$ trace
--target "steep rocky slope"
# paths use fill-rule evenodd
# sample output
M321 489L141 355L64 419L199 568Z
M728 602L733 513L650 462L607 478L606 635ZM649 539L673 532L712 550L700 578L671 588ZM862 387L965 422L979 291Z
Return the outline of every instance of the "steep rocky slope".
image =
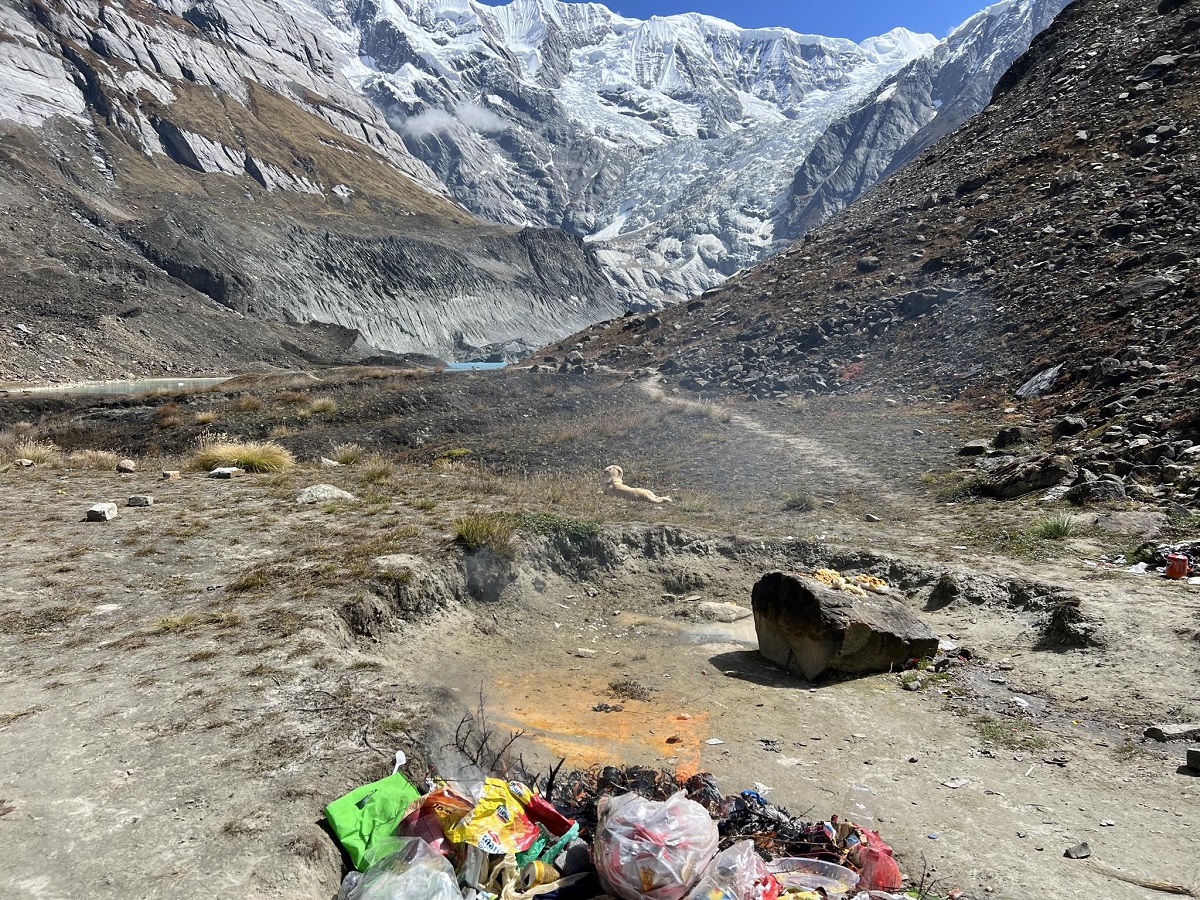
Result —
M620 310L594 258L579 240L551 230L488 226L436 193L441 188L429 169L410 155L380 115L340 73L344 60L312 30L270 2L73 1L50 4L32 1L0 8L0 200L7 214L0 309L14 345L0 378L75 377L175 368L226 368L269 359L302 359L279 342L295 343L293 329L248 329L225 310L287 323L328 323L356 331L309 350L322 359L368 355L377 348L470 356L491 344L539 342ZM50 347L26 340L29 334L60 334L77 329ZM208 334L201 340L181 340L172 333Z
M547 354L558 365L567 351L623 367L651 365L700 393L726 389L764 400L815 390L870 391L898 396L927 392L981 405L1013 408L1026 426L996 443L1036 440L1055 455L1029 461L1061 475L1075 473L1082 481L1108 473L1124 492L1197 503L1200 378L1197 237L1200 190L1196 120L1200 59L1200 8L1178 0L1076 0L1002 79L988 109L783 254L694 301L651 317L628 317L562 343Z
M973 16L939 44L887 80L864 104L826 130L796 173L785 202L783 214L776 219L776 237L785 242L792 241L831 217L868 189L904 165L988 105L994 86L1035 37L1048 26L1069 0L1037 0L1026 4L1003 1Z

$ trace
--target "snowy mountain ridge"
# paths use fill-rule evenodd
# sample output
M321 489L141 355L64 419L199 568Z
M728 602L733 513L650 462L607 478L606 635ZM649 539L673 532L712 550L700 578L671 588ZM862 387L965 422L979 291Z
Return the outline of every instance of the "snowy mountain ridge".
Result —
M989 92L996 77L986 56L1009 61L1029 43L1026 10L1047 5L1043 0L1006 0L976 14L944 41L902 28L859 42L772 28L745 28L696 12L641 20L623 17L598 3L519 0L495 7L471 0L280 0L298 18L322 17L326 42L342 49L344 74L383 111L411 154L430 168L455 200L485 218L508 224L557 227L592 243L625 302L658 305L704 290L777 249L796 230L785 222L796 174L829 127L870 99L883 83L924 59L934 68L947 64L947 46L972 47L971 64L955 69L958 80L972 80L972 65L981 73L975 94Z

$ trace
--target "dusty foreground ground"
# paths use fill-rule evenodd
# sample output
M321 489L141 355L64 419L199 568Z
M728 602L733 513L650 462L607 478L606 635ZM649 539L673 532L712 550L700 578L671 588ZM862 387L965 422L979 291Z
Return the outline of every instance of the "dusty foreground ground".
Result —
M953 447L996 424L934 403L841 401L723 407L685 403L633 384L506 377L404 378L246 386L240 391L87 403L9 398L0 407L8 433L136 455L137 474L85 468L85 459L0 471L0 660L0 898L333 898L343 860L319 824L325 802L389 770L395 749L409 753L411 775L458 765L449 738L482 689L495 728L526 730L518 746L529 768L619 762L714 771L727 793L764 784L772 800L815 819L840 810L851 784L868 786L879 825L913 880L976 897L1144 898L1157 894L1111 875L1200 886L1200 782L1183 771L1184 745L1144 742L1147 724L1200 720L1200 589L1088 567L1082 560L1129 549L1165 520L1141 508L1076 511L1079 536L1060 544L1030 538L1027 524L1048 512L1044 504L953 503ZM944 638L972 651L972 661L905 691L900 673L812 686L767 665L756 653L752 620L725 624L704 618L703 600L749 604L750 587L764 571L821 564L886 576ZM159 480L203 429L247 437L276 436L302 459L289 473L218 481L187 471L179 482ZM927 609L932 584L944 571L972 571L1004 597L1013 583L1033 586L1033 601L957 601ZM620 462L630 480L676 496L672 508L631 507L597 494L601 466ZM1082 611L1099 625L1090 643L1063 646L1050 626L1052 586L1083 598ZM454 539L466 517L515 530L472 552ZM373 451L350 466L320 468L314 459L351 440ZM299 505L296 493L315 483L337 484L357 499ZM82 521L89 505L117 501L120 515L106 524ZM1086 839L1094 861L1068 861L1062 850ZM613 682L646 688L644 700L613 697ZM155 496L149 509L123 505L135 493Z

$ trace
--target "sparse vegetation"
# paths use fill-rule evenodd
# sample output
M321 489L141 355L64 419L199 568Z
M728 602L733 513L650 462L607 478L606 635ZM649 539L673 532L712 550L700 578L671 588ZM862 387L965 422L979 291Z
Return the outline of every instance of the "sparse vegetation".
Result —
M237 398L231 405L234 410L241 412L251 412L261 410L264 405L263 400L258 397L251 394L246 394Z
M454 522L455 539L469 550L486 549L498 556L508 558L514 554L513 539L516 528L511 516L493 513L473 513L461 517Z
M353 465L362 461L366 455L366 451L360 444L351 442L334 445L327 457L343 465Z
M210 409L197 412L194 417L194 422L199 425L208 425L217 421L219 417L219 413L215 410Z
M67 464L73 468L97 470L114 470L120 459L118 455L110 451L86 449L71 452L67 458Z
M1009 750L1025 751L1042 750L1050 746L1049 740L1039 732L1035 725L1025 720L1006 717L998 717L991 715L981 715L972 719L970 723L972 727L984 742Z
M380 453L371 453L363 457L360 468L363 478L370 483L376 483L390 481L398 474L398 467L392 459Z
M1031 529L1031 533L1040 540L1056 541L1068 539L1077 533L1077 523L1075 517L1066 512L1062 512L1047 517L1035 522Z
M798 492L787 496L784 501L783 507L785 511L794 512L811 512L815 507L815 502L812 496L806 493Z
M235 466L249 472L282 472L293 466L295 461L290 451L274 441L242 442L219 434L203 440L189 460L189 468L205 471L220 467Z
M154 418L155 425L160 428L165 429L181 426L184 422L184 406L174 401L168 401L157 408Z
M31 460L36 466L53 466L61 462L61 451L54 443L47 441L40 441L26 436L16 438L9 444L5 453L5 461L10 463L22 458Z
M334 399L327 397L322 397L313 400L308 409L311 414L330 415L336 413L338 406Z

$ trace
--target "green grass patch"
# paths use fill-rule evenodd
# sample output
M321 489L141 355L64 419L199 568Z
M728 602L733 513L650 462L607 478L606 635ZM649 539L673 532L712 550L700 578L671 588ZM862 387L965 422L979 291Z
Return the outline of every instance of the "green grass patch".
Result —
M1050 746L1050 741L1031 723L1024 720L988 715L981 715L972 719L970 723L972 727L984 742L1005 749L1020 751L1044 750Z
M513 516L495 513L471 513L458 518L454 523L455 540L469 550L487 549L497 556L510 559L515 553L513 538L517 527Z
M1039 520L1031 526L1030 531L1033 536L1041 540L1052 541L1061 541L1077 535L1079 529L1076 518L1067 512L1060 512Z

